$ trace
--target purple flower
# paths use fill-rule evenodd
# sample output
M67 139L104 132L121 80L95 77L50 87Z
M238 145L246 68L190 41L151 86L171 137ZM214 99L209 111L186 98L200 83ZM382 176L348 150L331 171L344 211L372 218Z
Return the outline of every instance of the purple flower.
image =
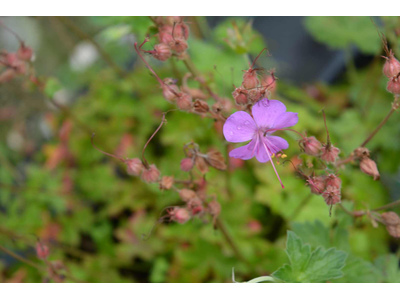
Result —
M295 125L298 121L298 117L297 113L290 112L286 112L286 108L284 104L277 100L272 100L264 99L257 102L252 108L252 113L253 117L243 111L239 111L232 114L226 121L223 128L224 135L227 141L236 143L245 142L251 140L247 145L234 149L229 153L230 157L246 160L250 159L255 156L259 162L265 163L271 160L275 172L283 188L282 183L271 158L276 153L289 147L288 142L284 139L280 137L271 135L277 130Z

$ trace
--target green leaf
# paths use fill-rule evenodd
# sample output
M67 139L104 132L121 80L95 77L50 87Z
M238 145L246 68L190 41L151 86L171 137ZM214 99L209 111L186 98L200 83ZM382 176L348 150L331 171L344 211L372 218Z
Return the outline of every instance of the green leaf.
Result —
M378 257L375 261L375 266L381 271L383 278L384 282L393 283L400 283L400 276L399 261L398 257L392 254L388 255L386 255Z
M62 87L58 79L54 78L49 78L46 82L46 84L44 90L45 93L49 98L53 98L54 94L61 89L62 89Z
M369 17L339 17L335 16L329 17L323 16L325 17L307 17L305 23L306 27L314 38L320 42L325 44L334 49L341 49L346 48L351 45L355 45L365 54L377 54L381 48L381 42L372 22Z
M285 282L325 282L332 279L340 278L344 274L340 271L345 265L347 254L344 252L331 248L327 250L321 247L319 247L311 253L311 247L303 243L302 241L294 232L288 231L287 246L287 253L290 261L290 265L286 264L271 275L274 277Z

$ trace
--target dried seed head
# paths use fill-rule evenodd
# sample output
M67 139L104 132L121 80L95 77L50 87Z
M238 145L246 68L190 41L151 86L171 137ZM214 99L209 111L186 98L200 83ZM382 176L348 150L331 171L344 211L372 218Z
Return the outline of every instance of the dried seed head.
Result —
M180 167L182 171L187 172L188 172L193 168L194 164L193 159L189 158L185 158L181 160Z
M173 29L172 33L174 38L182 39L187 40L189 36L189 27L183 22L179 22L177 23L176 23L174 28Z
M381 215L384 222L387 230L390 235L396 238L400 238L400 219L398 215L396 213L392 212L386 212Z
M177 94L181 93L180 92L179 89L177 85L175 85L174 80L170 78L165 78L164 81L165 85L162 85L163 92L163 96L166 100L170 102L174 102L177 98ZM174 90L175 92L175 93L173 92ZM172 89L173 91L170 90Z
M175 221L181 224L183 224L187 222L191 217L190 212L185 208L180 208L176 207L171 211L169 213L170 217L172 221Z
M400 83L399 78L396 77L388 81L387 87L387 91L391 93L396 95L400 95Z
M138 158L133 158L135 159L129 159L125 161L125 162L127 166L127 173L130 175L135 176L139 176L142 172L144 168L142 161Z
M330 174L326 177L326 181L325 182L327 187L330 186L332 186L339 189L341 188L341 183L342 183L340 178L334 174Z
M354 151L354 155L360 159L364 158L365 157L369 157L370 155L370 153L368 149L364 147L359 147Z
M180 93L178 98L176 100L176 104L179 109L187 111L191 110L192 106L192 99L190 95L186 93Z
M22 42L17 52L17 54L18 58L25 61L29 61L31 60L33 55L33 51L32 48L25 46Z
M219 170L226 170L227 166L226 165L225 160L223 156L219 151L215 150L209 150L211 151L207 152L207 156L206 161L213 167Z
M340 189L337 188L333 186L328 186L324 192L322 194L323 198L324 197L326 204L331 205L333 205L341 202L341 196Z
M193 106L195 112L202 113L206 113L210 110L209 105L205 101L197 99L194 103Z
M183 39L179 38L176 38L168 44L172 50L179 54L185 52L188 47L188 46L187 42Z
M340 152L341 151L337 148L333 146L328 144L329 145L326 145L321 148L322 152L321 159L322 159L327 162L332 163L334 163L336 160Z
M173 24L178 23L182 21L182 17L180 16L169 16L165 17L165 19L166 23L170 25L175 25Z
M189 201L187 206L190 211L192 216L196 215L201 214L204 210L203 204L201 200L197 198L196 198Z
M160 176L160 172L154 164L151 164L148 169L144 168L144 169L141 176L142 180L147 183L157 182Z
M310 137L307 137L299 142L300 143L300 147L303 149L306 154L314 156L318 156L321 152L322 145L321 144L314 136Z
M165 31L160 31L158 34L159 42L167 45L174 40L171 32Z
M208 165L206 161L203 157L199 156L196 156L195 160L195 164L198 170L203 174L207 173L209 170Z
M185 202L188 202L192 200L198 199L197 195L193 190L187 189L181 189L179 193L180 198Z
M361 160L360 165L360 170L366 174L372 176L373 176L374 180L378 180L380 177L379 171L378 171L376 163L371 159L367 157L365 157Z
M160 183L160 189L169 190L173 186L174 182L174 177L170 176L163 176Z
M391 49L388 57L383 57L387 60L386 61L383 67L383 74L390 79L391 79L398 76L400 72L400 63L395 57L392 50Z
M259 84L259 80L257 75L257 71L254 69L251 68L244 72L242 86L246 89L251 89L256 88Z
M154 51L152 54L154 58L161 61L165 61L169 59L171 56L172 55L170 47L167 44L161 43L154 46Z
M36 245L36 254L39 259L44 260L48 257L49 253L49 248L44 244L40 242L37 242Z
M311 193L319 195L323 193L325 189L326 185L325 178L324 176L312 176L314 177L310 177L307 181L308 186L309 185L311 192Z
M265 98L265 94L266 90L262 88L255 88L250 90L249 89L247 96L248 94L248 101L253 104L264 98Z
M247 91L239 87L240 88L236 88L232 93L232 95L235 100L236 104L241 105L246 105L249 103L248 100Z

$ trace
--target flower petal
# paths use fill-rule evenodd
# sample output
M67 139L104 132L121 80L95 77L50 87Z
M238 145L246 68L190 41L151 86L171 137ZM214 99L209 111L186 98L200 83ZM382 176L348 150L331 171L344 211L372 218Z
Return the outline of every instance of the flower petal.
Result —
M258 127L265 129L269 128L273 128L275 122L279 116L286 112L286 108L284 104L277 100L273 100L263 99L254 104L252 109L252 113L255 121Z
M270 160L269 156L271 156L276 153L280 151L288 148L289 146L288 142L284 139L280 137L276 136L267 136L262 138L262 142L265 144L260 143L257 150L256 151L256 157L259 162L264 163L269 161ZM269 152L269 155L267 154L266 149L267 148Z
M255 154L254 148L257 146L257 139L255 138L248 144L244 146L240 147L237 148L231 151L230 150L229 156L235 158L246 160L251 159Z
M225 138L228 142L244 142L252 139L257 129L257 127L252 117L247 113L243 111L238 111L231 115L226 121L223 127L223 131Z
M273 128L279 129L293 126L298 123L298 114L296 113L290 112L286 112L276 118L274 125L273 123Z

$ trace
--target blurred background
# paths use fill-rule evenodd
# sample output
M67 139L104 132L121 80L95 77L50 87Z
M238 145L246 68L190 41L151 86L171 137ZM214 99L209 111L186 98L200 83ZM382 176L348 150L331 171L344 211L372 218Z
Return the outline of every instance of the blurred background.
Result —
M303 180L296 177L289 163L278 168L286 188L281 189L270 166L253 160L244 162L227 158L228 143L223 139L218 121L178 111L167 114L167 122L146 149L146 160L156 164L162 174L188 181L190 175L180 169L180 162L185 156L182 145L194 141L203 153L217 148L228 162L228 171L212 169L207 173L208 191L220 204L225 234L214 228L212 217L193 218L186 223L158 222L166 207L183 205L178 195L171 190L160 190L158 184L146 184L139 178L128 175L124 164L95 150L90 141L92 131L96 133L95 143L103 150L125 158L140 157L143 146L161 122L161 113L175 107L163 99L158 82L137 56L133 45L150 35L150 42L143 47L148 51L156 44L152 19L144 17L0 17L1 22L19 36L35 53L30 67L32 76L19 76L0 84L0 246L0 281L5 282L79 281L92 282L231 282L231 271L234 266L237 280L246 280L271 273L288 261L285 252L286 230L291 229L313 246L335 247L348 253L345 276L334 281L353 282L400 282L398 265L399 241L387 232L385 226L372 221L369 217L353 218L335 205L331 218L323 197L311 195ZM384 51L376 26L385 34L395 54L399 53L400 17L373 18L361 17L188 17L184 19L190 28L188 52L195 66L217 94L231 101L230 113L236 111L231 93L242 81L243 72L265 46L272 56L260 55L257 65L267 70L275 68L278 79L271 97L285 102L289 111L299 112L299 122L294 128L325 142L326 134L320 109L325 108L332 143L341 150L340 158L345 158L360 145L391 109L394 96L386 91L387 79L382 73ZM378 207L400 199L400 117L395 113L367 146L382 178L378 181L360 171L356 163L337 170L343 182L341 199L345 208L358 210ZM149 55L145 58L161 78L172 77L181 85L183 75L188 72L183 61L174 57L165 62L158 61ZM0 25L0 51L16 52L20 45L18 37ZM285 152L291 160L313 165L311 159L300 153L295 134L284 133L291 147ZM49 249L45 262L38 257L38 241ZM198 81L188 80L189 88L200 88Z

